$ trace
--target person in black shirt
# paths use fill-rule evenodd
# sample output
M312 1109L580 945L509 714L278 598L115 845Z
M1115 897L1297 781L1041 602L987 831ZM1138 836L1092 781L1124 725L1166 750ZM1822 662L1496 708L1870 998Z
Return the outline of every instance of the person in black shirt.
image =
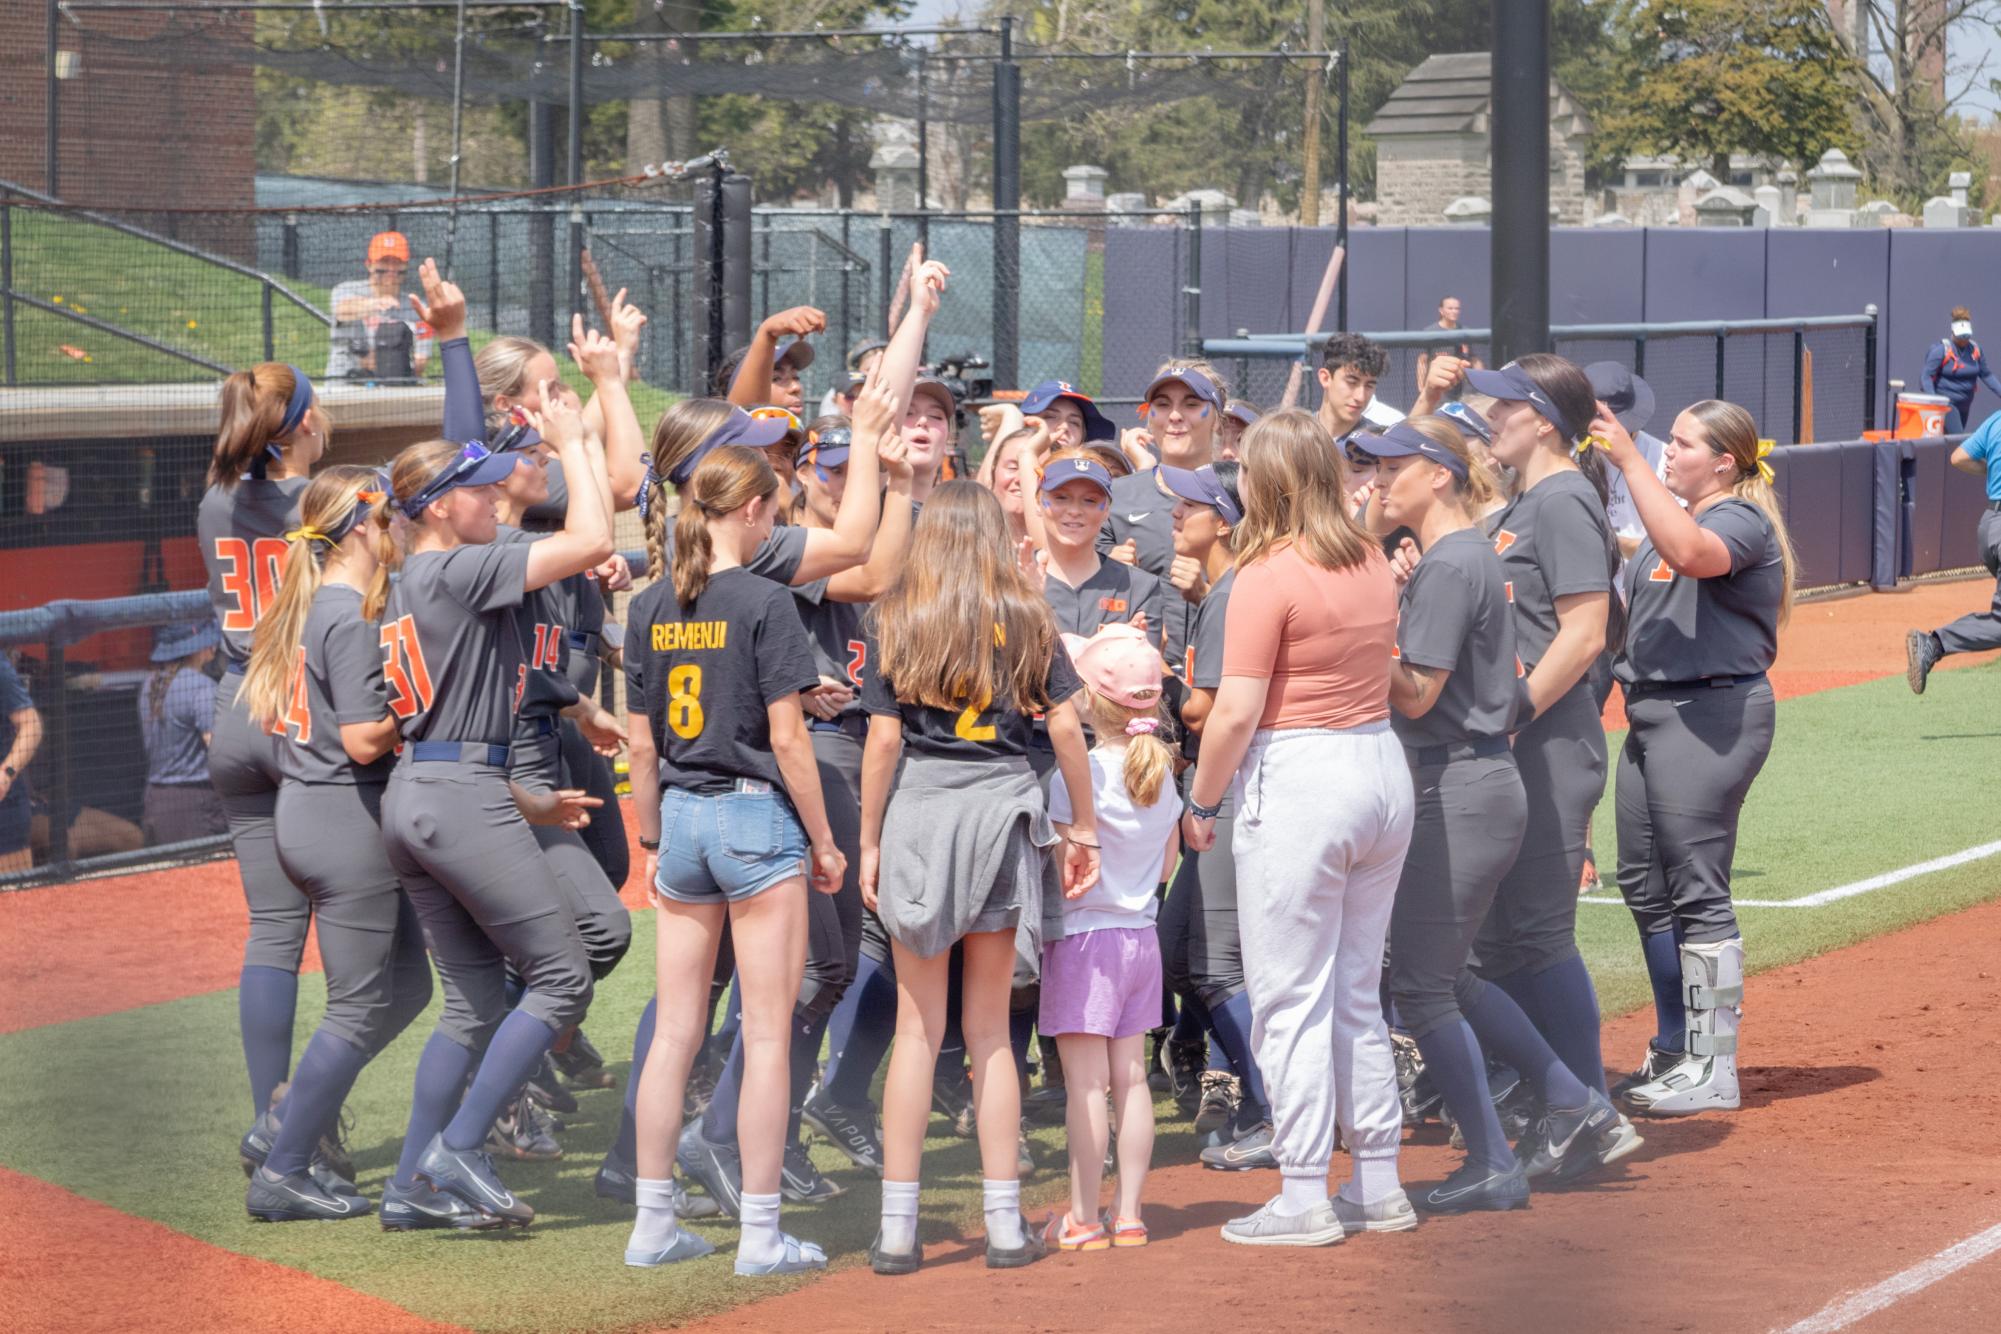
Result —
M658 1018L638 1097L638 1217L625 1257L630 1266L651 1267L708 1253L709 1245L677 1226L669 1147L679 1141L687 1075L705 1035L709 984L726 914L734 937L744 1004L745 1068L738 1140L742 1161L741 1235L735 1268L740 1275L787 1274L825 1266L826 1253L779 1230L780 1174L789 1098L790 1021L804 966L808 879L823 894L837 893L846 864L829 827L799 694L819 684L810 644L787 589L744 568L774 526L778 482L767 461L753 448L726 444L708 453L682 486L671 579L656 582L634 599L629 612L626 654L634 799L659 928L657 955Z

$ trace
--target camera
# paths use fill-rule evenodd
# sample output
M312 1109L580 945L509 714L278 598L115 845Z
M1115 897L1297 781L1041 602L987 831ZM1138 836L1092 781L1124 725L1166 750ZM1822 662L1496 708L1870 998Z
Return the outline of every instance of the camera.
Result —
M962 414L968 402L991 398L994 386L990 362L987 358L968 352L953 356L940 357L931 373L946 384ZM986 371L985 376L968 373Z

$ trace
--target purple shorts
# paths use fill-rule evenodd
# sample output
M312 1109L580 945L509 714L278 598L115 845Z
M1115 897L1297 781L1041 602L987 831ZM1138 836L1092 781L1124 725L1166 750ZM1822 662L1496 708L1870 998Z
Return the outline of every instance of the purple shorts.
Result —
M1044 948L1038 1029L1045 1035L1085 1034L1118 1039L1143 1034L1160 1025L1163 980L1162 965L1156 928L1150 926L1089 931L1048 944Z

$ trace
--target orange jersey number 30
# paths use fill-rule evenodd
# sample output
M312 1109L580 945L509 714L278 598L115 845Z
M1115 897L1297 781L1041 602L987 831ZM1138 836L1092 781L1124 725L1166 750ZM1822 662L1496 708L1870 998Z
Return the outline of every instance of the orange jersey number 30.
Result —
M381 625L381 639L385 674L390 694L390 707L399 719L407 719L431 707L434 693L433 685L411 615Z
M281 538L262 538L252 542L241 538L228 537L217 539L214 552L220 582L226 599L221 618L222 630L245 634L253 631L264 612L274 605L288 547Z

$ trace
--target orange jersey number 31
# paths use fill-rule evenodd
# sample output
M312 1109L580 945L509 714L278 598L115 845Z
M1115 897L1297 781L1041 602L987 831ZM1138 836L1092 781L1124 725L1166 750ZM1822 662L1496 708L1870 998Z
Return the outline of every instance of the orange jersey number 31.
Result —
M407 719L431 707L434 693L433 685L411 615L381 625L381 639L385 674L390 694L390 707L399 719Z

